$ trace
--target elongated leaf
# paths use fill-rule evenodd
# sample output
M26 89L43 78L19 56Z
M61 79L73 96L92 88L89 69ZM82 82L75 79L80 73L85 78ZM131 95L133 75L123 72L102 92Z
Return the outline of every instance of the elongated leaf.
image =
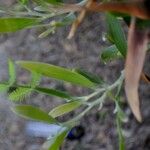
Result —
M79 107L81 104L81 102L79 101L72 101L74 102L70 102L59 106L53 109L49 112L49 115L55 118L59 116L63 115L72 111Z
M75 71L88 79L94 83L98 84L102 84L104 82L102 78L101 77L86 71L82 69L75 69Z
M65 127L62 127L62 128L55 136L51 138L45 143L44 142L43 149L46 150L59 150L60 147L63 142L69 131L69 129Z
M133 17L128 36L128 50L126 62L125 69L125 89L128 101L132 111L137 120L140 122L142 121L142 118L140 110L140 105L138 92L138 88L139 82L141 75L143 67L145 57L148 41L148 31L149 30L145 29L142 30L137 27L136 26L136 21Z
M27 5L29 0L19 0L20 3L24 5Z
M113 41L117 48L124 57L126 56L127 46L127 44L125 36L121 26L119 22L116 17L109 13L106 13L106 18L108 29L108 33L110 37Z
M18 115L27 119L30 119L43 122L50 123L57 123L57 121L45 112L40 109L39 108L27 105L17 105L13 107L12 110L12 111Z
M70 95L66 92L65 92L58 90L50 88L43 87L39 87L39 86L32 88L34 87L28 86L19 85L10 87L10 88L14 89L11 91L15 92L18 92L16 93L10 93L10 99L14 100L12 99L16 100L16 97L24 98L27 93L28 95L28 90L29 92L29 93L33 91L37 91L36 92L52 96L56 96L64 99L72 100L76 99L74 97ZM6 88L6 90L9 88L8 84L0 84L0 91ZM18 86L18 90L20 87L20 90L18 91L16 91L16 90ZM23 91L21 92L20 92L21 89ZM15 91L14 90L15 88Z
M14 64L10 59L8 63L9 63L9 84L10 86L14 84L16 80L16 78L15 65Z
M68 93L53 89L40 87L36 87L34 90L38 92L43 93L49 95L56 96L62 98L69 99L73 99L73 97L68 94Z
M112 60L120 58L121 56L120 52L118 50L115 45L112 45L112 46L105 48L102 52L100 56L101 60L105 63Z
M119 101L114 102L116 103L116 107L114 112L117 113L117 114L119 118L122 122L127 122L128 120L127 116L126 115L120 107L119 103L117 102Z
M143 20L150 19L149 6L149 0L138 0L140 1L135 1L127 2L129 1L125 2L126 1L118 2L107 2L103 3L93 2L89 8L87 8L91 11L98 12L114 12L127 14L131 16L135 16L135 17L143 19Z
M26 28L30 27L34 25L37 25L38 24L40 20L35 18L0 18L0 32L2 33L9 32L13 32Z
M8 90L9 86L6 84L2 84L1 82L0 87L0 92L3 92Z
M40 82L41 78L41 75L34 72L31 73L32 80L31 78L31 83L30 84L32 88L34 88L38 86Z
M56 5L60 4L61 1L59 0L32 0L35 2L39 5L44 5L49 4Z
M24 68L30 71L33 71L44 76L50 77L53 78L60 80L66 81L71 83L86 87L91 87L95 86L95 84L83 76L79 74L68 69L66 69L62 67L55 66L50 64L36 62L28 61L18 61L17 64L18 64Z

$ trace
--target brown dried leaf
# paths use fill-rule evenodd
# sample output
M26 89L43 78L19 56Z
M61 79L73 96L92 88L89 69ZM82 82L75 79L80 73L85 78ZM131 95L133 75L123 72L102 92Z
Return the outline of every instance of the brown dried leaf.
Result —
M70 39L73 37L78 27L81 23L85 17L85 16L87 12L87 10L93 2L94 1L96 0L88 0L88 1L85 7L83 8L82 9L76 20L73 22L71 29L67 38Z
M139 101L138 90L139 81L141 76L143 66L145 58L146 51L148 42L148 32L146 28L146 30L142 29L141 30L136 27L136 20L137 19L133 18L131 24L128 35L128 50L125 67L125 89L128 101L129 104L134 115L139 122L143 121L142 120L140 109L140 105Z
M122 13L128 14L132 16L134 16L138 18L145 19L150 19L150 13L149 8L150 3L149 0L141 1L140 0L131 2L107 2L103 3L99 2L95 2L95 0L89 0L87 5L85 6L81 6L73 4L65 4L62 6L61 7L65 13L66 10L67 12L72 11L80 11L84 14L86 11L99 12L105 12L112 11ZM85 16L83 15L82 15L80 16Z
M143 72L142 71L141 78L141 79L147 83L150 83L150 76L149 76Z
M108 11L112 11L122 13L129 14L129 15L137 17L143 19L150 19L150 17L149 6L145 5L148 3L149 4L147 1L149 0L147 0L143 2L142 1L128 2L115 2L101 3L93 2L88 9L88 10L96 12L98 12L103 11L101 12Z

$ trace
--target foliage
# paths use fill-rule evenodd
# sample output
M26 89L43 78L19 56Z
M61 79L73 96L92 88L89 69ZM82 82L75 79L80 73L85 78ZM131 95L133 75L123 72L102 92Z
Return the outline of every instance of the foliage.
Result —
M64 104L58 106L54 108L48 113L34 106L18 105L13 106L12 111L25 118L48 123L51 124L58 124L62 129L52 138L47 140L43 146L44 149L53 150L58 150L71 128L85 115L93 108L99 105L99 111L109 96L114 102L115 108L114 112L116 115L116 123L119 139L119 150L125 150L125 143L121 124L129 120L126 115L122 110L121 105L120 94L124 79L125 78L126 87L131 87L127 85L134 83L127 82L132 78L130 75L131 70L135 67L134 62L134 57L132 54L133 48L137 43L138 40L133 43L129 39L133 40L135 30L132 30L138 27L142 28L144 35L147 35L145 28L149 26L149 17L144 12L144 8L140 7L141 11L141 14L135 14L135 12L123 9L118 10L116 6L119 4L121 8L124 4L130 7L127 3L117 2L119 3L103 3L100 5L96 2L92 0L83 0L79 3L75 4L66 4L59 0L32 0L31 2L28 0L18 0L18 2L14 7L8 8L1 7L0 12L4 17L0 18L0 33L15 32L19 30L31 28L43 28L46 30L38 36L42 38L54 33L57 28L72 24L73 24L68 37L71 38L75 33L79 25L82 21L88 10L95 11L105 11L107 30L106 37L110 44L111 45L103 50L100 55L100 60L106 63L112 60L120 58L123 59L127 56L127 60L125 70L125 74L123 70L120 76L113 84L109 84L100 77L87 71L79 69L69 69L45 63L28 61L18 61L16 64L31 72L31 81L27 84L17 84L16 77L15 65L13 61L9 60L8 64L9 76L9 81L0 83L0 91L8 93L9 99L15 102L22 100L29 96L32 92L36 92L48 95L56 96L64 100ZM66 92L57 90L52 88L44 87L40 84L41 77L47 77L55 79L59 81L68 82L84 88L88 88L91 90L91 94L79 97L77 96L73 96ZM138 95L137 90L132 93L133 88L130 88L131 92L126 88L127 97L131 108L137 120L141 121L140 111L137 97L136 101L133 97L133 94L136 98ZM132 24L133 28L130 29L128 41L127 41L122 27L120 23L120 18L128 24L132 16L139 18L136 23ZM66 122L58 122L57 117L64 115L81 107L80 113ZM139 65L134 71L139 73L139 75L133 75L133 80L137 83L133 86L137 89L140 76L145 53L143 51ZM142 48L145 49L145 37L142 33ZM138 9L138 6L143 2L138 2L135 8ZM79 15L77 18L75 12L80 11ZM140 57L138 52L136 59ZM103 7L109 5L109 8ZM112 9L116 13L112 13ZM135 101L131 101L132 97ZM129 52L127 54L127 48Z

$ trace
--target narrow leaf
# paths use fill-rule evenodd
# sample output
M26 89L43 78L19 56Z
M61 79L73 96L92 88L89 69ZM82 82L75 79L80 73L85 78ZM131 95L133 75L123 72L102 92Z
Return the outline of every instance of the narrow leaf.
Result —
M104 82L102 78L101 77L94 74L90 72L84 71L86 70L81 69L77 68L79 69L75 69L75 71L88 79L94 83L98 84L102 84Z
M148 34L147 29L143 30L137 28L136 25L136 21L134 17L130 26L128 37L128 51L126 60L125 71L125 89L128 101L132 111L138 121L141 122L142 120L140 109L139 99L138 92L138 88L139 82L141 75L143 67L145 57L148 41Z
M39 85L41 79L41 75L34 72L32 72L31 74L32 80L31 78L31 83L30 84L32 88L34 88Z
M60 4L60 0L32 0L39 5L48 5L46 4L59 5Z
M81 102L79 101L72 101L74 102L70 102L59 106L50 111L49 114L50 115L55 118L59 116L63 115L72 111L78 108L81 104Z
M47 114L47 113L36 107L31 106L27 105L17 105L13 107L12 110L13 112L22 117L28 119L30 119L43 122L48 123L57 123L57 121L53 118Z
M18 64L24 68L30 71L33 71L44 76L50 77L53 78L60 80L66 81L71 83L86 87L91 87L95 86L95 84L83 76L79 74L68 69L66 69L62 67L55 66L50 64L34 62L30 61L18 61L17 64Z
M105 63L106 63L113 60L120 58L121 58L121 54L120 53L116 47L117 46L113 45L112 46L105 48L102 52L100 56L100 59Z
M0 92L3 92L8 90L9 89L9 85L7 84L2 84L1 82L0 87Z
M126 1L120 2L107 2L103 3L93 2L91 6L88 9L88 10L96 12L117 12L127 14L131 16L134 16L138 18L145 19L150 19L149 6L149 0L138 0L140 1L135 1L127 2L129 1L125 2Z
M15 65L14 64L10 59L8 63L9 65L9 84L10 86L14 84L16 80L16 78Z
M34 90L38 92L53 96L56 96L62 98L69 99L73 99L73 97L68 94L69 93L64 92L54 89L47 88L41 87L36 87Z
M69 131L69 129L65 127L61 127L63 128L55 135L53 136L55 137L51 137L45 144L44 142L43 149L46 150L59 150L60 147L63 142Z
M37 25L38 24L40 20L35 18L0 18L0 32L2 33L9 32L13 32L26 28L30 27L34 25Z
M117 18L111 14L110 13L106 13L106 18L108 29L108 36L110 36L117 48L122 55L123 56L125 57L126 55L127 47L126 38L121 26Z

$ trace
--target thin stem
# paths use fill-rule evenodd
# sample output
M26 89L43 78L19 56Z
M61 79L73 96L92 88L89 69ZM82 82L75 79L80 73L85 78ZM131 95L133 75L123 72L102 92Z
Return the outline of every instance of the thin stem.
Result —
M98 89L94 92L89 95L83 97L85 102L86 101L87 101L98 95L106 90L105 88L101 88L99 89Z
M77 116L74 118L68 121L63 123L63 125L71 126L75 126L73 125L78 121L90 110L91 110L92 106L90 106L88 107Z
M124 74L122 73L120 77L119 77L117 81L111 85L107 86L106 88L102 88L98 89L93 93L87 96L83 97L81 98L83 98L83 102L87 102L86 105L87 103L88 105L88 107L82 112L74 118L69 121L68 121L63 124L68 125L70 125L68 126L75 124L75 122L79 120L90 110L94 107L99 104L101 104L101 108L104 101L108 95L109 92L119 86L120 86L121 83L121 86L124 79ZM101 96L92 102L88 102L87 101L102 93L103 92L104 92Z
M116 122L117 126L117 130L119 138L119 150L125 150L125 142L122 132L121 125L121 121L118 115L118 112L117 115Z

